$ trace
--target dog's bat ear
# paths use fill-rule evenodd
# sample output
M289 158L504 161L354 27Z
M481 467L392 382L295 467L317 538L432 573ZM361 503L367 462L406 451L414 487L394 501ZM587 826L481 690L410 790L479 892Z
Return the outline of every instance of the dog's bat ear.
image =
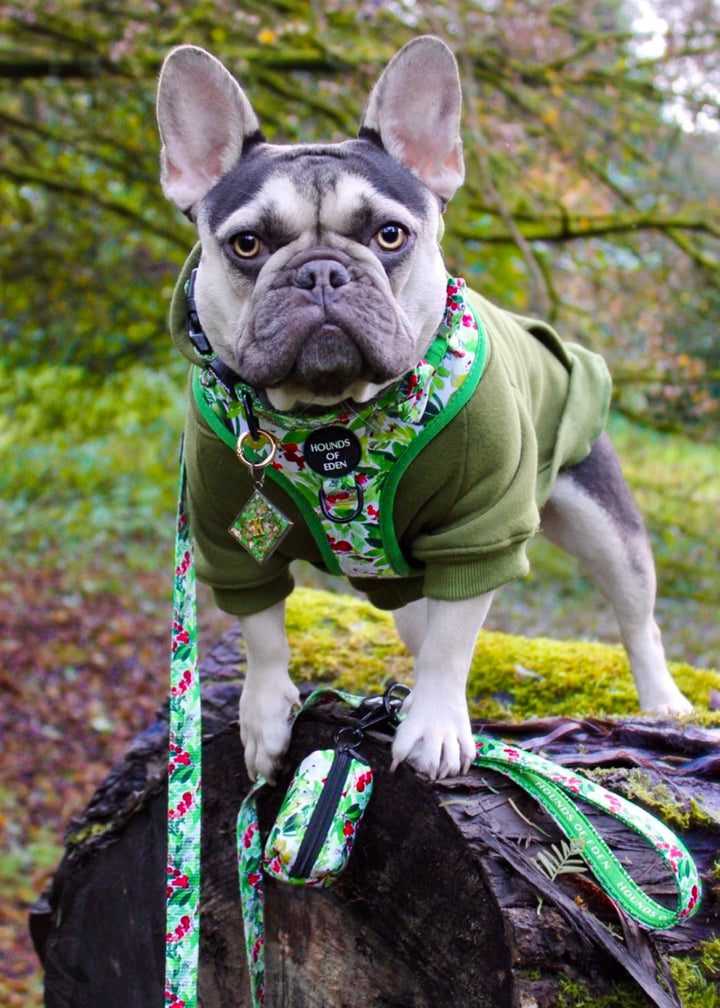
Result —
M158 86L157 115L162 146L161 155L161 184L166 197L188 214L214 183L240 159L245 142L252 136L262 136L257 117L249 101L235 79L215 57L199 47L185 45L175 49L167 56L163 65Z
M460 133L461 88L457 64L451 51L438 37L424 36L412 41L402 48L391 61L372 90L360 133L375 134L387 152L407 167L446 204L464 180L464 166Z

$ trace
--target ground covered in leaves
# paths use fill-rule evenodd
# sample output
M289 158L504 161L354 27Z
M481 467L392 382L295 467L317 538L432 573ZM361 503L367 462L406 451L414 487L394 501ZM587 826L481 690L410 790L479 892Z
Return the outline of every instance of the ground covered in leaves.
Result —
M170 607L170 569L134 573L126 589L108 588L108 572L99 568L86 570L83 577L70 580L57 563L26 569L0 568L0 736L3 745L0 766L0 974L0 1003L6 1008L34 1008L42 1003L40 974L27 927L28 907L35 901L60 860L63 832L71 816L81 810L113 763L120 759L129 741L151 721L154 710L161 704L167 687ZM211 607L203 606L210 624L204 632L215 633Z
M36 569L27 571L5 569L0 586L0 694L0 736L3 740L3 757L0 772L0 881L5 897L0 907L0 1002L9 1008L40 1004L38 965L27 931L27 912L60 858L63 829L71 815L81 809L131 737L147 724L165 689L169 610L152 600L158 590L151 575L146 576L147 606L135 605L110 592L78 591L69 593L59 570Z

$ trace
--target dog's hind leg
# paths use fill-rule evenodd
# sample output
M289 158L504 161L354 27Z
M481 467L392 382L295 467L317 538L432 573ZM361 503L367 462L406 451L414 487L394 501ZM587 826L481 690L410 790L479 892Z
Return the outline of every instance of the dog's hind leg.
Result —
M602 434L584 461L559 475L548 502L541 511L541 529L547 537L580 561L593 583L612 604L631 666L641 708L661 713L688 713L692 708L674 682L668 671L661 636L654 616L656 581L654 562L645 526L622 473L617 455L607 435Z

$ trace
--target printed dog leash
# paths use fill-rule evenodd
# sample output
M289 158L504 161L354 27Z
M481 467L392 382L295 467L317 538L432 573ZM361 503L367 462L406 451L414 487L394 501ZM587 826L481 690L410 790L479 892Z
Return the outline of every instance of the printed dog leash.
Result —
M524 750L483 735L475 735L476 755L473 766L495 770L509 777L533 797L550 815L589 867L610 899L629 916L649 929L665 930L685 920L698 909L700 897L700 883L693 859L681 841L660 821L634 804L583 777L578 777L557 764ZM259 778L242 804L238 817L237 834L239 877L248 966L253 1008L261 1008L265 1003L263 906L264 902L263 847L257 815L256 796L265 782ZM636 832L654 847L672 873L678 893L676 909L669 909L656 902L635 882L574 800L579 798L612 816ZM311 694L303 709L325 696L341 699L354 708L360 707L364 698L327 689Z
M550 815L568 838L575 843L577 852L587 863L610 898L635 920L651 929L668 929L691 915L699 907L700 885L694 861L682 843L667 826L638 806L582 776L577 776L558 764L520 748L509 746L493 738L477 735L475 765L497 770L509 777L532 796ZM637 833L656 850L673 875L677 891L676 910L666 908L648 896L632 878L574 800L578 798L612 816Z
M196 587L193 547L184 500L184 467L182 465L177 507L170 670L167 840L165 1008L196 1008L200 925L201 815L202 811L201 773L202 753L201 694L198 667ZM335 691L334 695L351 705L362 703L362 698ZM303 709L318 701L325 691L320 690L308 697ZM252 893L242 892L243 907L250 907ZM251 793L263 784L260 780Z
M198 971L201 837L201 767L202 735L200 682L198 670L197 621L195 570L189 523L184 506L184 465L181 472L177 514L171 645L169 712L168 790L165 1008L196 1008Z
M682 842L663 823L622 797L542 757L487 736L477 735L475 766L496 770L511 778L541 804L571 841L612 900L633 919L651 929L667 929L688 918L699 906L700 884L695 863ZM197 625L194 564L189 525L183 502L184 469L179 494L176 538L169 718L167 916L165 1008L196 1008L199 940L201 821L201 701L197 659ZM263 850L257 815L256 794L265 783L260 777L243 802L238 815L237 836L240 888L253 1007L264 1006ZM654 847L673 875L678 894L677 905L673 911L652 900L634 881L575 802L578 798L608 813L639 834ZM324 688L309 695L302 710L330 695L357 709L366 698Z

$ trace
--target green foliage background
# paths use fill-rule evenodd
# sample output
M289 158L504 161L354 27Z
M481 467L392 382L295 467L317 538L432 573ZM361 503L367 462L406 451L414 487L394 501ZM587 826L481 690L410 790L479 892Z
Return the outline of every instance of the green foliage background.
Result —
M460 60L466 103L464 127L469 180L449 211L446 250L455 268L508 307L539 312L611 356L620 389L630 385L636 394L628 409L652 403L664 417L701 419L707 413L709 370L716 378L720 210L715 180L720 73L712 56L720 36L720 13L715 2L654 3L666 34L639 35L635 0L593 0L589 3L513 0L492 4L409 2L258 2L142 0L96 4L83 0L25 1L0 8L0 223L5 239L0 250L2 343L6 357L21 365L34 362L78 363L99 375L134 360L165 360L164 314L173 277L191 239L189 227L161 197L157 179L157 139L154 118L155 82L162 58L172 44L192 42L209 47L235 71L251 95L269 139L339 138L356 130L367 93L380 67L401 43L426 30L445 36ZM676 401L688 385L688 354L699 369L691 391L701 402Z

